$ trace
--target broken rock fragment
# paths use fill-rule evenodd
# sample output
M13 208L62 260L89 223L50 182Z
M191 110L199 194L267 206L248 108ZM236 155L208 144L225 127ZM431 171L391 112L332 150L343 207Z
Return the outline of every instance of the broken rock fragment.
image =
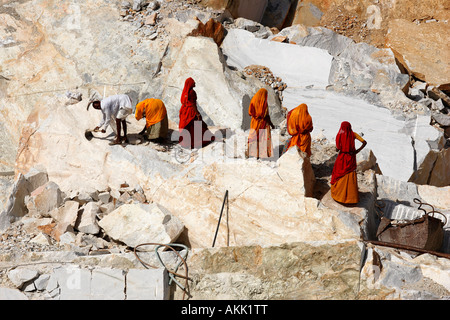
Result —
M33 214L38 214L42 216L48 216L49 212L54 209L59 207L63 201L63 195L57 184L51 181L49 181L32 192L27 202L27 207L29 211Z
M77 221L74 227L81 232L89 234L97 234L100 230L96 218L97 214L100 210L100 205L95 202L89 202L84 206L84 210L79 216Z
M141 244L148 243L161 243L166 244L175 241L184 229L183 223L175 216L171 214L168 210L157 204L124 204L109 214L99 221L100 228L103 228L106 234L115 240L120 241L131 247L135 247ZM151 246L140 247L151 250Z

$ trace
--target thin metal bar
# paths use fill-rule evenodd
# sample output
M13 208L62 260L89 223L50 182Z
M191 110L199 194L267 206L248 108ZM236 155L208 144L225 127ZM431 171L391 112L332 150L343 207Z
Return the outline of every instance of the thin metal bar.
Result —
M439 257L450 259L450 254L435 251L418 248L405 245L404 245L393 243L379 241L365 240L364 242L370 243L376 245L385 246L394 248L399 249L413 251L420 253L427 253L435 255Z
M213 242L212 247L214 247L220 224L223 212L223 211L225 204L225 200L228 199L228 190L226 190L226 191L223 202L222 207L219 218L218 223L215 234Z

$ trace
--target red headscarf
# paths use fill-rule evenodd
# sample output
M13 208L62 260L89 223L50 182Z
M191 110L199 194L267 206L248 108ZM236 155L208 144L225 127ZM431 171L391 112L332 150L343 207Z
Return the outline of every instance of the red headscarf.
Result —
M340 151L338 156L335 162L332 173L331 184L333 184L340 179L340 178L353 171L356 170L357 165L356 165L355 142L355 137L349 122L345 121L341 123L340 129L336 137L336 146Z
M195 91L193 89L195 86L195 82L192 78L188 78L185 82L181 97L181 106L179 114L179 129L181 130L185 128L191 121L195 119L198 113L196 105L197 96Z

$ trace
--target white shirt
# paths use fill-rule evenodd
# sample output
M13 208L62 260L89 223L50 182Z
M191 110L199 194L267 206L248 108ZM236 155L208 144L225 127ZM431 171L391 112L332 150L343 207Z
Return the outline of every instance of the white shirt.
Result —
M103 115L103 118L98 127L100 128L104 125L106 129L110 124L111 117L116 117L120 109L124 108L128 109L132 109L131 99L125 94L116 95L110 96L100 101L101 106L101 110Z

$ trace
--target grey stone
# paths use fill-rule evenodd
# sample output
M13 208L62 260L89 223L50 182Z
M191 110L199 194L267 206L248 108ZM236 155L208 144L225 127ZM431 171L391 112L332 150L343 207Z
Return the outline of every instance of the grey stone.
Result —
M64 232L59 238L59 243L62 244L75 244L76 242L76 235L72 232Z
M290 33L290 37L289 39L295 42L299 45L320 48L328 51L332 56L337 57L342 53L349 47L354 45L356 43L351 39L339 34L327 28L319 27L311 27L307 29L307 34L308 35L304 36L304 31L292 26L292 27L284 29L279 33L285 35L286 32L293 29L296 32Z
M147 9L155 10L159 9L160 5L158 1L150 1L148 5Z
M29 292L36 291L36 288L34 282L30 282L25 284L24 284L23 288L21 290L25 292Z
M4 210L0 211L0 231L5 230L14 219L22 217L29 212L25 204L25 199L32 192L39 187L47 183L48 183L48 176L45 170L38 168L32 168L25 175L19 174L12 187L12 190L9 196Z
M51 292L55 291L59 287L57 279L57 276L53 273L52 273L49 278L46 285L45 284L45 289L47 292Z
M110 193L111 197L117 200L119 199L121 195L119 190L115 189L111 189Z
M45 276L46 284L45 289L50 299L65 300L157 300L168 299L169 295L168 278L167 272L164 268L148 269L131 269L127 272L121 269L109 268L95 268L91 270L73 265L68 267L58 267L53 269L53 274ZM44 284L38 288L44 288Z
M28 186L28 182L22 174L19 175L14 183L13 188L8 200L5 210L0 213L0 231L6 230L10 225L12 220L17 217L21 217L25 215L28 211L26 207L24 202L25 196L29 195Z
M114 239L122 242L132 247L138 246L139 244L151 242L162 243L170 243L176 240L184 229L183 223L175 216L171 214L168 210L157 204L126 204L122 205L99 221L99 225L105 232L109 236Z
M19 288L25 283L29 281L34 279L39 276L39 272L33 269L23 268L17 268L8 272L8 277L14 285L18 288Z
M412 182L416 184L426 184L438 187L444 187L450 185L450 148L439 150L430 150L421 162L420 165L414 173L413 173L408 181Z
M432 109L434 110L441 111L445 109L445 107L443 103L442 99L437 99L439 100L433 101L432 105Z
M36 289L40 291L45 290L48 284L50 279L50 275L48 274L41 274L38 278L34 280L34 282Z
M79 101L83 100L82 99L82 93L78 92L66 91L66 93L65 93L67 98L72 99Z
M109 192L106 191L98 194L98 198L103 204L107 204L110 200L111 196Z
M423 278L423 276L420 267L416 265L410 266L390 261L385 261L383 264L383 269L382 278L380 279L380 283L388 287L399 288L403 287L405 283L413 283L417 282Z
M91 296L91 273L89 270L75 266L68 267L61 267L54 269L52 276L55 276L60 290L59 297L57 297L61 300L89 300Z
M168 278L167 271L163 268L158 268L154 269L147 269L143 270L137 269L130 269L127 274L127 300L167 300L169 296Z
M28 297L20 291L16 289L7 288L3 287L0 287L0 300L28 300Z
M100 230L99 226L98 226L96 218L97 214L100 210L100 205L95 202L88 202L84 207L83 211L80 215L74 227L81 232L89 234L97 234Z
M44 217L48 215L50 211L59 207L63 202L63 194L58 185L52 181L50 181L35 190L31 193L26 204L29 211L39 214Z
M124 9L128 9L132 7L131 6L130 2L126 1L122 1L121 3L121 7Z
M125 300L125 275L123 271L119 269L96 268L92 271L90 299L99 300ZM142 299L146 299L143 296Z
M248 31L250 32L254 32L259 31L259 30L264 28L265 27L261 24L252 20L247 19L240 17L236 19L235 18L234 25L238 28L243 29Z
M418 103L419 103L425 107L430 109L433 104L433 100L429 98L424 98L418 101Z
M425 98L425 94L422 89L412 87L410 89L409 87L408 97L415 101L419 101L424 98Z
M413 206L414 204L413 198L421 199L418 193L417 185L411 182L406 182L397 180L393 178L387 176L376 174L378 199L385 199L404 204L404 205Z
M365 148L359 152L356 157L357 165L357 171L362 172L370 169L374 169L375 168L377 164L377 160L371 149L367 148Z
M80 191L74 199L80 203L80 205L83 205L91 201L93 201L93 198L86 192L82 191L81 193Z
M133 2L132 9L136 11L140 11L142 8L145 2L144 0L134 0Z
M48 179L48 175L45 169L35 168L31 168L24 176L26 180L27 180L29 184L28 189L30 193L39 187L45 184L49 181Z
M450 115L448 114L436 113L432 115L432 119L438 123L440 125L444 127L446 127L450 126Z
M331 66L329 81L334 87L336 91L343 91L358 96L374 104L382 105L383 101L375 92L382 94L383 92L391 94L395 93L402 94L409 82L409 75L402 74L395 62L394 55L390 49L379 49L365 43L355 43L349 42L339 55L335 55ZM391 63L386 62L386 56L390 57Z
M396 220L412 220L417 218L423 215L423 212L418 210L415 208L401 204L396 203L391 201L387 202L385 202L386 206L383 209L383 216L389 219Z
M100 205L100 210L103 215L107 214L111 212L115 209L115 206L113 202L111 202L104 204Z

